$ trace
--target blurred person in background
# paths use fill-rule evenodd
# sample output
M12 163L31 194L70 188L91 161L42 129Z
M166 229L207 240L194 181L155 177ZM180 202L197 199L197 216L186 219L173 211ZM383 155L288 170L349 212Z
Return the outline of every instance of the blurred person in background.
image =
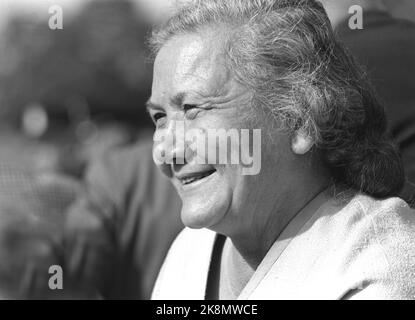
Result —
M69 210L65 227L64 252L64 264L74 282L80 284L78 292L107 299L149 299L159 270L173 240L184 227L180 219L181 202L176 192L165 177L159 172L152 159L152 143L151 135L143 135L142 139L133 145L108 151L90 163L85 176L86 193ZM147 24L159 24L178 9L179 1L141 1L137 1L140 17L145 18Z
M51 291L48 286L50 276L49 267L53 265L62 265L63 248L61 242L61 237L64 227L65 213L73 202L81 195L82 188L79 182L71 178L49 173L36 173L29 170L25 170L4 164L0 164L0 299L51 298L69 298L71 290L66 290L65 292ZM64 282L67 289L71 288L71 282ZM75 297L80 297L82 293L78 292Z
M403 15L402 13L413 13L412 17L415 21L415 6L413 1L396 0L322 0L336 33L357 60L365 69L370 79L386 108L389 128L389 132L397 144L401 152L408 181L415 182L415 48L415 22L399 18L393 15ZM363 29L350 29L349 20L352 15L348 9L354 5L360 5L363 10ZM414 204L415 196L413 185L407 184L404 193L404 198Z
M74 283L80 284L78 292L107 299L149 299L153 286L162 263L173 240L183 227L180 217L181 202L175 190L156 167L152 159L152 145L150 140L148 143L139 143L131 147L121 148L107 153L100 159L90 164L85 181L85 194L72 206L67 215L65 227L65 253L64 266Z

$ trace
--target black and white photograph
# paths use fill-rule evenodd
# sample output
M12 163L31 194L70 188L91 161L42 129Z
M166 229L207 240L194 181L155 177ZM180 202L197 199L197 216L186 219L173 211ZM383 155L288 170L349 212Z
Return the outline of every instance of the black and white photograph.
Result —
M265 300L415 300L415 0L0 0L0 300L134 300L149 303L150 319L195 319L219 316L223 319L236 319L240 316L264 320Z

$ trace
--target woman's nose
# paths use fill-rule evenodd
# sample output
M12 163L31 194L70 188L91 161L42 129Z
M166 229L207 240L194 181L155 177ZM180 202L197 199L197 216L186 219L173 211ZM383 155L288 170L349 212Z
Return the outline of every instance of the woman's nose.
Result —
M161 130L160 129L156 130L154 137L153 156L154 160L158 166L162 166L181 165L185 164L185 157L186 147L185 138L184 125L183 121L169 121L166 127Z

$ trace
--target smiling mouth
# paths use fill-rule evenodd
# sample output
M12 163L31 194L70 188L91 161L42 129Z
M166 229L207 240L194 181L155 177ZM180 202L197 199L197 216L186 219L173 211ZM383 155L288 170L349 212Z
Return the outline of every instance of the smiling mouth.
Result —
M195 173L189 174L185 176L181 177L177 177L177 178L181 183L183 185L188 185L196 182L208 177L217 171L213 169L208 171Z

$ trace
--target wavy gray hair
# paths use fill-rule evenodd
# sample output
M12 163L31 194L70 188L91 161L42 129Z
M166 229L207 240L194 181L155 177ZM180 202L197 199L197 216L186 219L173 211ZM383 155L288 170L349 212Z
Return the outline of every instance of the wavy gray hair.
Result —
M313 138L317 155L330 171L336 184L380 198L398 195L403 186L404 178L403 166L396 150L385 137L386 125L384 110L377 100L365 75L335 37L326 13L321 4L313 0L204 0L191 3L183 8L164 25L154 32L151 41L155 54L171 38L181 34L202 32L207 28L220 28L227 31L225 51L229 68L241 83L253 90L253 107L260 108L280 121L285 129L292 131L301 130Z

